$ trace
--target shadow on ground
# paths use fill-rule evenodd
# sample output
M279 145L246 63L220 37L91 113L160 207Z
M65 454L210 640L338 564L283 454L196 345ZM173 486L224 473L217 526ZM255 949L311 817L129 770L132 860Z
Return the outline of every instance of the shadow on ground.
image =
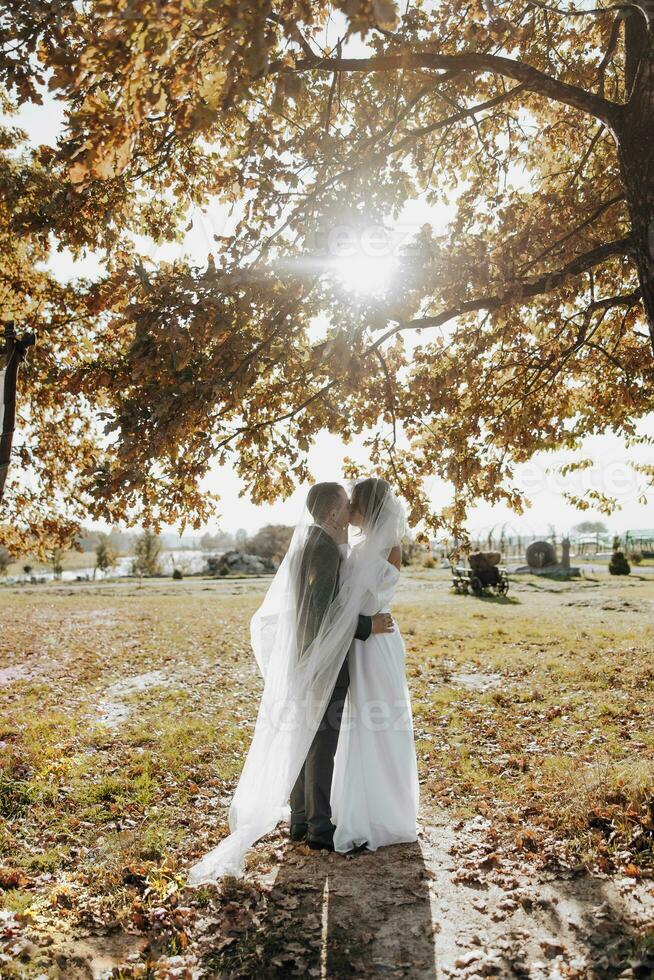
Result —
M351 857L311 852L303 845L287 846L275 878L265 895L256 933L249 930L221 950L211 949L211 940L203 959L206 976L245 976L253 978L281 978L295 976L342 978L358 976L410 976L418 979L435 977L434 949L429 886L422 852L418 843L391 846L374 853L362 852ZM242 886L235 882L233 895L223 892L221 901L235 900Z
M496 849L489 856L483 820L472 820L459 826L437 818L414 844L397 845L349 857L309 851L305 845L290 843L285 828L257 844L244 879L225 878L217 885L184 893L193 921L184 948L171 949L171 935L88 937L71 947L50 951L60 968L58 978L191 978L234 980L276 980L305 977L339 980L356 977L448 980L453 977L477 980L481 977L587 980L611 980L618 977L646 980L654 975L654 900L650 883L572 873L541 874ZM121 962L121 942L132 955Z

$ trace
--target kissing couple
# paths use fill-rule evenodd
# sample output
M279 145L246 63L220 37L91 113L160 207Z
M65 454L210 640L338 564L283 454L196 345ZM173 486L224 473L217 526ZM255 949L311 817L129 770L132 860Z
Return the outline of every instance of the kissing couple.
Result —
M187 883L193 886L215 881L225 875L243 876L246 853L260 838L274 830L280 820L290 821L290 839L307 843L310 848L345 853L416 840L419 787L410 698L406 681L404 643L388 609L400 577L401 542L407 528L403 506L384 479L368 478L355 483L350 497L340 483L318 483L309 489L305 511L262 604L251 621L252 646L264 685L251 744L229 810L229 835L191 867ZM357 532L353 548L347 540L350 525Z

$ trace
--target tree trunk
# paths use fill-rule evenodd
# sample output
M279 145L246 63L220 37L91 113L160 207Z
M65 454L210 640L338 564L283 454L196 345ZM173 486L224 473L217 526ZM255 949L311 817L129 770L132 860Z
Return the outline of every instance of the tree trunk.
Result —
M2 387L0 394L0 500L2 499L10 462L15 424L17 375L19 363L24 359L27 348L36 342L33 334L25 334L20 340L15 337L14 321L6 321L4 332L5 364L2 364L3 357L0 357L0 383Z
M652 347L654 353L654 41L653 26L650 22L648 32L644 19L639 15L632 14L628 19L625 32L627 60L627 103L624 107L618 131L618 155L631 222L634 251L642 295L642 300L648 323Z

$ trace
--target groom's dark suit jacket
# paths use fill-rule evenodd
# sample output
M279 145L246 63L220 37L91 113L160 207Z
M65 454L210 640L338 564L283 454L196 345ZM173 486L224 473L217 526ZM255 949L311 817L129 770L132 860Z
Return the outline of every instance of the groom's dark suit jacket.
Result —
M331 820L330 791L342 713L349 685L348 657L346 654L325 712L291 792L291 824L307 824L308 838L326 843L333 842L334 825ZM317 525L312 525L309 529L306 542L296 571L298 646L298 654L300 658L317 634L323 619L339 589L339 569L342 552L330 535ZM359 615L355 637L364 640L370 636L372 628L371 617Z
M297 585L300 601L298 611L298 632L300 655L305 651L317 634L323 619L331 603L339 590L339 570L341 559L341 551L333 538L318 525L312 525L309 529L307 539L300 562ZM370 636L372 628L371 616L359 615L355 638L365 640ZM337 683L343 683L348 677L347 657L345 657Z

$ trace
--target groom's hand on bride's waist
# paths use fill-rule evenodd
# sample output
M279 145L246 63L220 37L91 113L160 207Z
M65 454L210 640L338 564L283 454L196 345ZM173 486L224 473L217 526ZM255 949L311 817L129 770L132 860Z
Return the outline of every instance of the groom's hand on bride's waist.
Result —
M392 633L394 630L394 622L391 614L379 612L371 617L372 625L371 635L386 633Z

